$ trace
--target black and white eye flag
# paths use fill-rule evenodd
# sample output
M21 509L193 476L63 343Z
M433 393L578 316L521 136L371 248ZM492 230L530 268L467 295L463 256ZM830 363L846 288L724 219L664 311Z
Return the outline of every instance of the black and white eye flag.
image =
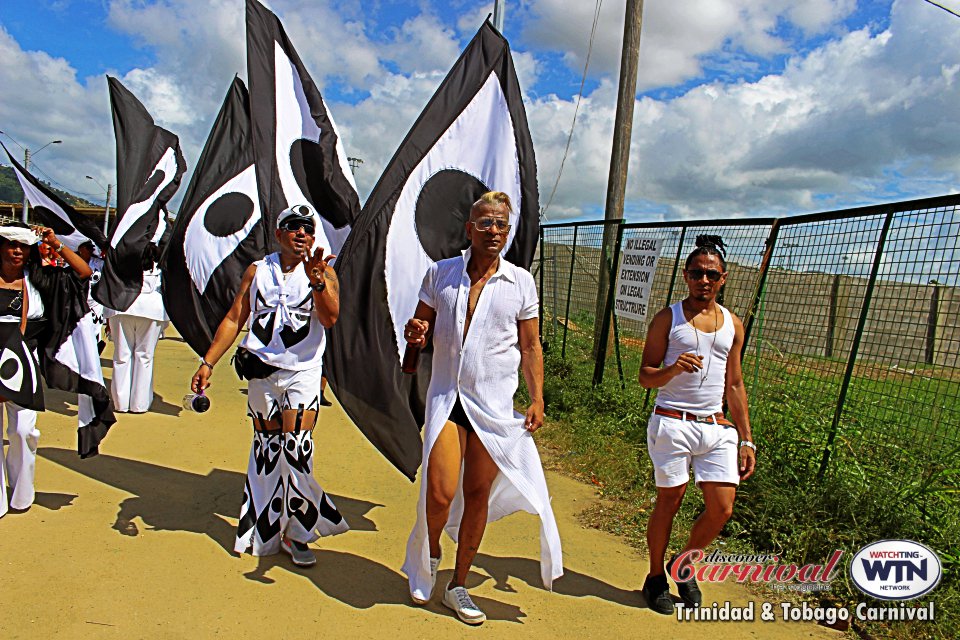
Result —
M322 227L315 234L315 246L324 248L327 253L338 253L360 208L356 187L343 144L331 114L277 17L256 0L247 0L246 13L248 78L250 93L250 110L258 181L267 229L274 229L277 214L287 207L303 203L310 203L321 217ZM272 247L276 241L271 234L268 239Z
M18 180L30 204L34 216L43 225L52 228L58 239L75 251L85 241L92 241L103 251L107 245L106 238L93 220L79 213L35 177L28 173L18 161L13 157L5 146L0 143L7 155L15 171Z
M115 78L108 77L117 153L117 222L110 234L102 277L94 292L95 299L110 308L120 311L126 310L140 294L143 283L143 255L147 245L159 243L166 229L166 204L176 192L186 167L176 135L158 126L139 100Z
M36 361L19 330L16 328L10 331L5 344L0 347L0 396L12 401L22 407L39 411L44 411L44 400L38 362Z
M246 88L240 78L234 78L196 167L184 198L162 261L164 283L163 294L165 307L173 323L190 346L201 356L205 354L220 322L232 304L244 272L251 263L263 257L268 246L258 194Z
M488 23L484 24L460 57L406 137L370 195L336 263L341 286L340 318L332 330L326 354L330 381L344 409L374 446L412 481L421 457L420 431L430 370L430 354L423 353L418 376L404 376L399 369L404 348L403 325L414 314L423 277L431 263L458 255L468 244L464 230L471 204L484 192L495 190L507 193L515 206L510 218L512 226L505 250L506 259L526 269L531 265L539 232L539 210L535 157L519 86L507 41Z

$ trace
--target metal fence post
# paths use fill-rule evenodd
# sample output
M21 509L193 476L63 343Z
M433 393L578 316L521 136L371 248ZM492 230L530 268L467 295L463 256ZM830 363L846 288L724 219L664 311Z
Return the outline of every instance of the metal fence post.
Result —
M545 234L542 225L539 230L540 240L539 260L540 258L539 273L539 332L541 344L543 340L544 298L544 256L545 246L544 242Z
M606 352L610 329L610 324L613 307L617 271L619 267L619 258L623 235L623 225L618 223L612 263L610 267L604 308L601 325L601 334L596 338L597 348L593 385L596 386L602 383L605 364Z
M822 479L826 472L834 442L836 437L847 393L849 388L869 310L881 262L886 239L894 216L894 210L888 209L878 241L873 263L866 289L843 380L841 386L830 433L823 454L818 474L818 479Z
M577 241L579 225L575 225L574 228L573 242L571 252L570 267L568 281L567 296L564 317L564 329L562 341L561 357L565 359L565 350L567 338L567 334L570 320L569 317L570 302L572 289L572 283L576 254Z
M763 301L766 280L773 253L777 240L782 219L776 219L772 224L766 243L766 248L760 265L754 292L754 297L750 304L745 315L746 319L744 326L744 340L741 352L741 359L746 351L757 310Z

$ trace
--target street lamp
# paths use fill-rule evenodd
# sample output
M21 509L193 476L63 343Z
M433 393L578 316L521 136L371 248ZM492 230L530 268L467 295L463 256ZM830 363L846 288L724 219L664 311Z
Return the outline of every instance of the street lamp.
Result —
M108 226L110 210L110 202L113 185L109 183L106 187L106 198L104 214L103 231L104 235L108 236ZM103 189L103 185L90 175L87 175L86 178L91 180Z
M29 172L30 161L32 156L37 154L47 147L53 144L59 144L63 142L60 140L53 140L40 147L40 148L33 152L28 148L24 147L24 168L25 172ZM24 189L22 208L22 222L27 223L29 207L26 189Z

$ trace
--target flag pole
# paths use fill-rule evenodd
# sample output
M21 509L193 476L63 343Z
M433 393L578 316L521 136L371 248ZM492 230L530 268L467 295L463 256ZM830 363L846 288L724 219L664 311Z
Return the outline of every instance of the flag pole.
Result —
M493 24L498 32L503 33L504 21L505 0L495 0L494 11Z

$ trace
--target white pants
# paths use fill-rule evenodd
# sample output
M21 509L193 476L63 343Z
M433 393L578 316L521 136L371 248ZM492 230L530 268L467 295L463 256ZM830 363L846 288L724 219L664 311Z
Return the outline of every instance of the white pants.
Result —
M40 433L36 428L36 412L7 401L0 408L0 431L2 431L4 407L6 408L7 424L7 433L10 443L5 458L0 454L0 516L5 515L8 510L7 482L10 486L9 507L16 509L25 509L33 505L35 494L34 484L36 455Z
M109 325L114 344L113 367L113 377L111 387L111 395L116 411L140 413L148 411L153 400L153 368L154 352L161 332L167 323L136 316L121 314L109 318Z

